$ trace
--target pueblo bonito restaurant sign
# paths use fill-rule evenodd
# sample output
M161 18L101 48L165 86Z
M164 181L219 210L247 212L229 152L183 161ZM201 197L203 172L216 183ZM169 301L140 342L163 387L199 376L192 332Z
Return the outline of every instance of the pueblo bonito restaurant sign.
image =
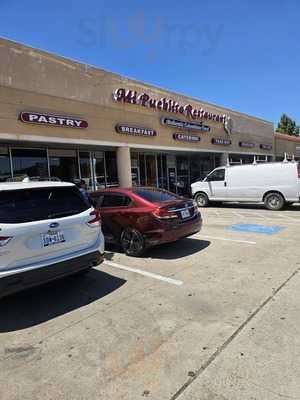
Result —
M88 122L84 120L76 118L70 117L66 117L54 115L36 113L24 112L20 112L20 120L25 123L36 124L48 125L64 127L75 128L80 129L88 127Z
M139 136L143 136L152 137L157 136L157 132L155 130L151 129L144 128L138 127L129 126L118 124L115 128L117 133L126 134Z
M137 94L139 93L134 90L127 90L123 88L117 88L113 95L113 99L118 102L128 103L131 104L138 105L154 109L155 110L161 110L172 113L176 114L180 114L193 119L203 119L215 121L219 122L223 124L225 129L230 133L231 127L231 123L228 123L231 119L229 115L225 114L222 115L209 112L201 108L198 109L189 104L180 104L174 100L165 98L157 99L152 98L146 93Z

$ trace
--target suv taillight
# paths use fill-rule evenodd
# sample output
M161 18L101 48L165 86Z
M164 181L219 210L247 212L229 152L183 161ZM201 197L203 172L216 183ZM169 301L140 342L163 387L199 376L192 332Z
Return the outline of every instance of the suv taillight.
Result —
M96 209L91 212L90 215L92 218L91 220L87 222L88 225L93 227L96 226L100 226L101 220L101 218L99 210Z
M13 237L0 236L0 247L2 247L6 245L12 238Z
M166 209L160 208L156 208L152 213L156 218L161 219L171 219L178 218L178 216L175 212L169 211Z
M298 162L298 177L300 180L300 165Z

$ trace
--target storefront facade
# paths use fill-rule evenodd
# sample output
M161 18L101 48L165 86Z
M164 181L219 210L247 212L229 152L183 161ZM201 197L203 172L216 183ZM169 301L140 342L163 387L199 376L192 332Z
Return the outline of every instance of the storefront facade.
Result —
M158 186L182 194L188 192L190 183L204 176L216 166L247 162L266 162L275 158L275 143L272 123L155 87L92 67L5 40L0 40L0 56L2 61L0 67L0 181L25 176L58 179L75 182L84 178L89 188L140 185Z
M300 161L300 137L290 136L285 134L275 133L275 147L276 161L292 161L290 160Z

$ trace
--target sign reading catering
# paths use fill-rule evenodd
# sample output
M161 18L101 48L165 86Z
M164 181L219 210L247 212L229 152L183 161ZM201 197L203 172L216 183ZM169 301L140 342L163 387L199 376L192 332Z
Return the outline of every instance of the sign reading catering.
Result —
M193 130L196 130L202 132L208 132L210 131L210 127L201 123L195 123L187 121L178 120L176 119L162 117L161 122L163 125L167 125L178 128Z
M25 123L36 124L56 126L74 128L80 129L88 127L88 121L80 119L71 117L60 116L54 115L44 114L28 112L20 112L20 120Z
M202 139L198 136L185 134L179 133L174 133L173 135L173 139L176 140L180 141L193 142L198 142Z
M127 103L141 106L151 108L155 110L161 110L172 113L176 114L180 114L193 119L203 119L210 120L222 123L225 129L228 133L231 133L232 126L230 116L226 114L217 114L207 111L202 108L198 109L189 104L180 104L174 100L165 98L157 99L152 98L146 93L137 94L139 93L134 90L127 90L123 88L117 88L113 95L113 99L118 102Z
M153 137L157 136L157 132L155 130L151 129L150 129L139 127L130 126L119 124L115 127L117 133L123 134L127 134L131 135L140 136Z

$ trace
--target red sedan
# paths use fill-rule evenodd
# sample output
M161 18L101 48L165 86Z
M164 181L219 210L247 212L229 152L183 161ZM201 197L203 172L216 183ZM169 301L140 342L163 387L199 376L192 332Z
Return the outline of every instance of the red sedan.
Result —
M150 187L135 187L128 189L122 189L116 188L106 189L102 189L92 193L91 198L94 205L100 212L102 219L102 229L107 243L115 243L120 244L126 254L132 256L140 256L147 248L164 243L172 242L184 237L192 235L200 231L202 224L202 219L196 203L192 200L183 198L164 190Z

